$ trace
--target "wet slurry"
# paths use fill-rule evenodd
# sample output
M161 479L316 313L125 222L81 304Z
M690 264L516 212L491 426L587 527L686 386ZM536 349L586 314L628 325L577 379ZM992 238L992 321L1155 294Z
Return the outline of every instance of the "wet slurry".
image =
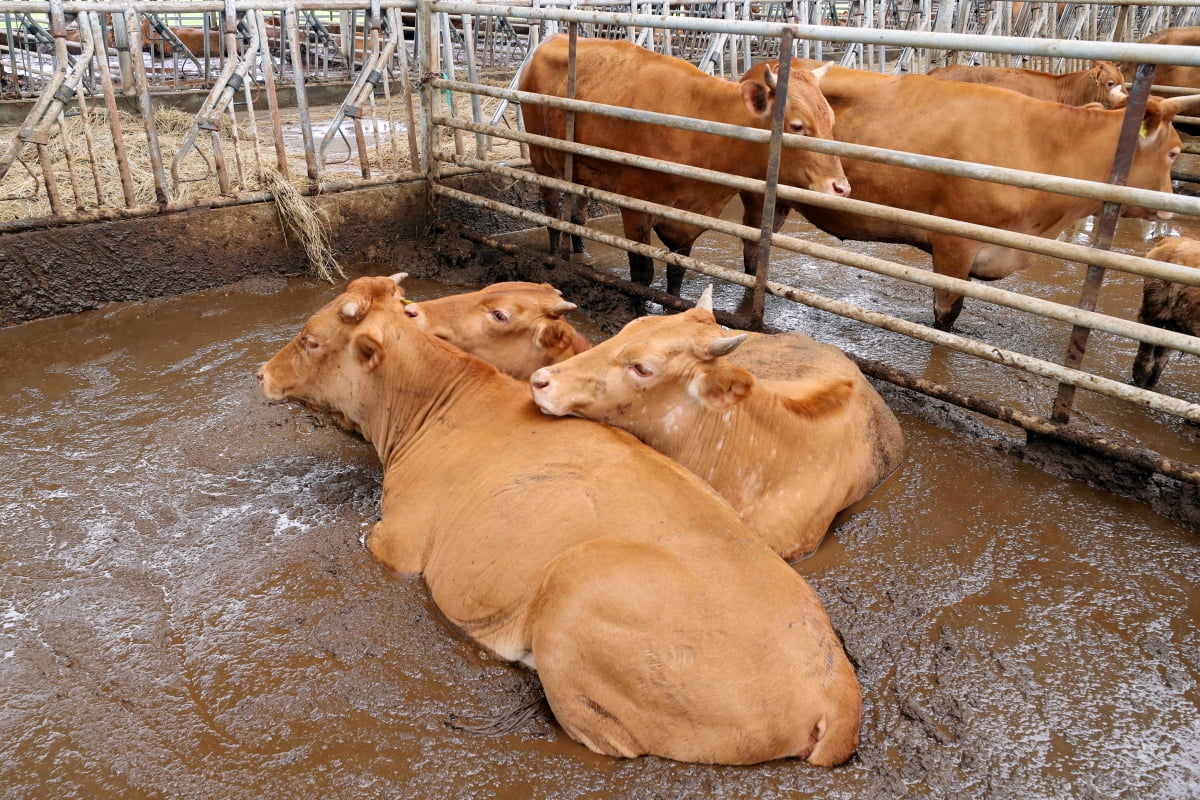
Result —
M865 700L861 747L849 764L829 771L790 761L735 768L601 757L570 741L543 711L511 732L493 737L461 727L494 720L541 697L533 674L488 658L443 623L418 577L390 575L367 554L361 540L378 515L380 468L372 448L302 408L265 402L252 375L337 289L307 281L264 278L214 292L107 308L0 330L0 762L0 797L681 798L1092 797L1187 798L1200 794L1200 538L1142 506L1042 472L988 447L902 414L908 454L904 467L871 497L842 514L819 552L795 565L817 588L859 674ZM855 330L826 325L834 335L902 365L924 356ZM409 295L418 299L455 290L430 281L408 281ZM929 313L931 299L912 300L913 318ZM866 293L871 303L889 304L888 292ZM597 327L572 316L595 339Z

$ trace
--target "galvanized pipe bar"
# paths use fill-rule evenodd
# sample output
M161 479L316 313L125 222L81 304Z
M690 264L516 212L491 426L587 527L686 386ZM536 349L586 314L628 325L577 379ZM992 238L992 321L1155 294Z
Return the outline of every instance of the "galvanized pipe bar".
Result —
M108 123L113 144L115 157L125 205L132 206L138 203L129 166L129 159L116 101L115 90L112 80L107 57L96 58L99 69ZM90 24L87 27L88 34L98 47L103 47L105 40L98 14L80 14L80 19L88 18ZM103 198L98 198L98 207L105 205ZM81 25L80 29L82 37L85 28Z
M1109 316L980 284L893 263L885 260L783 235L776 235L773 241L776 247L935 289L943 289L1017 310L1064 322L1084 324L1094 329L1136 340L1149 342L1200 356L1200 338ZM564 192L574 192L595 200L647 213L752 241L759 241L760 231L751 227L626 197L609 192L519 170L501 164L454 156L445 156L447 161L473 169L531 183ZM691 269L694 262L656 247L634 251ZM714 276L731 282L752 285L750 278L743 273L721 269L721 274ZM532 220L537 224L558 227L547 222L551 217L542 215ZM526 213L521 219L532 219Z
M831 42L918 47L1022 55L1032 54L1058 58L1101 59L1146 63L1200 66L1200 55L1195 48L1177 45L1100 43L1055 39L1033 39L1022 37L998 37L973 34L933 33L837 26L790 24L750 21L600 12L563 8L529 8L513 5L487 5L433 0L430 7L436 12L499 15L531 20L554 20L618 26L642 26L694 31L725 32L740 36L778 37L784 27L792 27L797 38Z
M804 136L785 134L783 141L785 147L927 171L1025 188L1186 214L1200 217L1200 198L1190 197L989 165ZM432 82L436 87L568 110L582 111L634 122L658 124L691 131L719 135L757 143L769 143L770 133L764 130L686 117L639 110L495 87L477 85L434 78Z
M1135 405L1160 411L1200 423L1200 405L1167 396L1088 373L1073 370L1029 356L989 345L948 332L935 329L775 282L768 282L768 288L773 295L863 322L913 338L953 349L1001 365L1015 368L1050 379L1074 384L1079 387ZM504 203L445 186L439 186L434 190L440 195L531 221L540 218L542 224L553 225L574 234L628 249L635 243L605 234L598 236L598 231L558 220ZM752 289L753 278L718 268L714 270L697 270Z
M934 216L788 186L779 185L779 197L789 201L839 210L1015 248L1072 261L1094 263L1140 275L1200 286L1200 275L1192 268L1120 253L1097 251L1088 247ZM764 192L763 182L689 166L592 146L566 142L525 132L487 126L481 128L490 134L529 144L572 152L643 169L662 171L730 187L739 191ZM474 131L474 124L461 120L438 116L437 124Z

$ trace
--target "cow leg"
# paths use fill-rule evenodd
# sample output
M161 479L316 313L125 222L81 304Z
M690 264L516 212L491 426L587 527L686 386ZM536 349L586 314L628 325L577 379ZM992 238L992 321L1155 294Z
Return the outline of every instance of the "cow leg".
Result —
M577 225L582 226L586 225L588 217L588 198L578 195L571 195L571 221ZM584 253L585 249L584 240L581 236L573 234L571 238L572 242L572 251L575 253Z
M955 237L949 237L930 234L933 271L938 274L965 280L969 278L972 263L980 248L980 243ZM952 330L962 308L964 295L950 291L934 289L934 326L939 330L947 331Z
M646 214L623 209L622 214L623 229L625 237L639 243L649 245L653 226L651 217ZM654 262L650 257L635 253L629 251L628 256L631 280L636 283L646 286L650 286L654 277Z
M661 227L658 231L660 238L670 251L686 257L690 255L696 236L688 236L677 238L667 231L665 236ZM686 268L667 263L666 267L667 285L667 292L672 295L679 296L683 279L686 273Z
M760 228L762 221L764 201L764 196L753 193L741 193L740 197L743 204L743 211L742 224L749 227ZM745 273L752 276L757 275L757 264L759 243L748 240L743 240L743 260ZM772 222L772 232L778 232L781 228L791 210L790 206L783 202L777 201Z
M1156 384L1169 357L1170 350L1165 347L1141 342L1133 365L1132 376L1134 384L1142 388L1151 388Z
M543 204L543 211L548 217L560 218L563 197L562 192L543 187L539 189ZM559 256L560 248L561 231L547 225L549 240L549 254Z

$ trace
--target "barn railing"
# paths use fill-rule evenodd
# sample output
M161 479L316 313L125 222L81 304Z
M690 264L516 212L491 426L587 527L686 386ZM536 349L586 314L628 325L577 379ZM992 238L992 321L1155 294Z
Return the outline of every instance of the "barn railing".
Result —
M1139 257L887 208L787 187L691 172L686 166L596 150L577 143L549 141L523 133L435 111L428 124L476 135L478 143L501 137L525 145L553 146L575 155L603 155L606 159L681 174L690 174L741 189L778 193L778 197L879 217L1111 269L1200 285L1196 271ZM1124 402L1200 422L1200 407L1193 398L1176 397L1131 386L1122 380L1008 349L1003 342L983 342L763 278L767 292L961 353ZM1086 60L1101 58L1153 63L1178 63L1200 66L1200 55L1191 48L1077 41L1043 42L965 34L856 29L798 25L789 27L798 39L846 47L856 44L878 46L895 55L906 48ZM939 288L1048 319L1200 355L1200 339L970 281L963 281L797 238L776 235L771 246L934 288ZM1200 216L1198 198L1086 182L844 144L784 136L789 146L1009 184ZM623 24L631 32L657 27L686 32L722 30L734 39L782 37L785 27L771 23L649 17L584 9L510 8L505 13L534 22L553 18L560 30L571 24L609 30ZM757 286L740 268L675 255L584 226L558 220L439 184L437 164L429 165L434 194L460 202L476 203L532 224L539 224L646 255L748 288ZM434 161L572 192L621 207L639 209L752 241L760 240L762 228L704 218L528 173L512 165L489 162L458 149L434 149ZM539 99L511 89L477 86L436 77L426 80L427 97L444 92L475 94L521 103L537 102L578 111L629 117L631 112L565 99ZM967 398L963 404L1044 435L1064 428L1046 409L1044 416L985 398ZM1200 482L1200 467L1144 450L1142 462L1192 482ZM633 118L697 130L713 131L712 125L636 112ZM457 14L487 14L486 7L466 3L434 2L431 10ZM909 382L953 400L954 391L914 379ZM742 131L740 138L765 138L767 133Z

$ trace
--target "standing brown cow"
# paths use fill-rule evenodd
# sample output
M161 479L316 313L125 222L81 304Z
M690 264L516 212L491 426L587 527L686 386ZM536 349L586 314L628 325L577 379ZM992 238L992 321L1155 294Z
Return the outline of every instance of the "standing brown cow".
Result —
M1200 67L1160 64L1156 70L1154 80L1155 85L1200 89ZM1138 43L1151 44L1193 46L1200 45L1200 26L1166 28L1140 39ZM1134 78L1137 66L1137 62L1121 62L1120 67L1126 80L1131 82Z
M625 41L579 40L577 51L576 99L762 129L772 126L776 73L770 69L737 84L708 75L687 62L652 52ZM574 125L576 142L757 179L766 177L768 145L579 112ZM669 173L640 169L590 157L574 156L573 176L566 176L563 152L531 144L529 157L537 174L572 180L581 184L709 216L718 216L737 190ZM784 130L824 139L833 136L833 114L818 85L821 74L797 66L790 75ZM781 159L779 182L845 197L851 189L837 157L788 149ZM522 91L567 97L568 37L559 34L539 46L522 75L519 86ZM621 209L625 237L649 245L652 230L672 252L687 255L705 228L662 219L650 213ZM521 109L527 132L559 139L565 138L566 112L523 101ZM654 279L653 259L630 252L631 279L646 286ZM547 215L558 216L561 206L560 192L541 190ZM684 269L667 266L667 290L677 295ZM550 231L550 250L557 253L559 234ZM575 208L572 219L583 221L582 210Z
M985 85L939 80L921 75L889 76L871 72L833 67L820 85L836 112L835 136L844 142L1107 183L1125 110L1065 106ZM938 174L868 161L845 159L845 167L859 200L1049 238L1058 238L1071 224L1101 210L1103 201ZM961 279L997 280L1027 266L1035 256L1028 252L838 210L782 202L776 206L775 228L782 224L790 208L797 208L812 224L841 239L909 244L931 253L934 272ZM1171 164L1181 151L1181 140L1171 123L1177 113L1200 104L1200 95L1161 100L1150 98L1126 185L1171 193ZM935 293L934 322L939 329L951 329L961 309L963 295L939 288ZM746 225L756 225L761 216L762 196L742 193ZM1124 206L1123 215L1169 218L1171 214ZM746 243L746 269L752 272L754 244ZM770 62L753 67L747 79L773 68Z
M1122 71L1111 61L1095 61L1089 69L1062 74L1018 68L954 65L931 70L927 75L937 79L990 85L1013 90L1031 97L1076 106L1099 103L1107 108L1122 108L1128 99Z
M1145 277L1143 287L1143 297L1137 320L1142 323L1193 336L1200 336L1200 287L1175 283L1156 278ZM1167 347L1141 342L1133 365L1132 376L1135 385L1150 389L1156 384L1171 352ZM1161 240L1146 256L1150 258L1196 268L1200 277L1200 241L1186 237L1169 237Z

